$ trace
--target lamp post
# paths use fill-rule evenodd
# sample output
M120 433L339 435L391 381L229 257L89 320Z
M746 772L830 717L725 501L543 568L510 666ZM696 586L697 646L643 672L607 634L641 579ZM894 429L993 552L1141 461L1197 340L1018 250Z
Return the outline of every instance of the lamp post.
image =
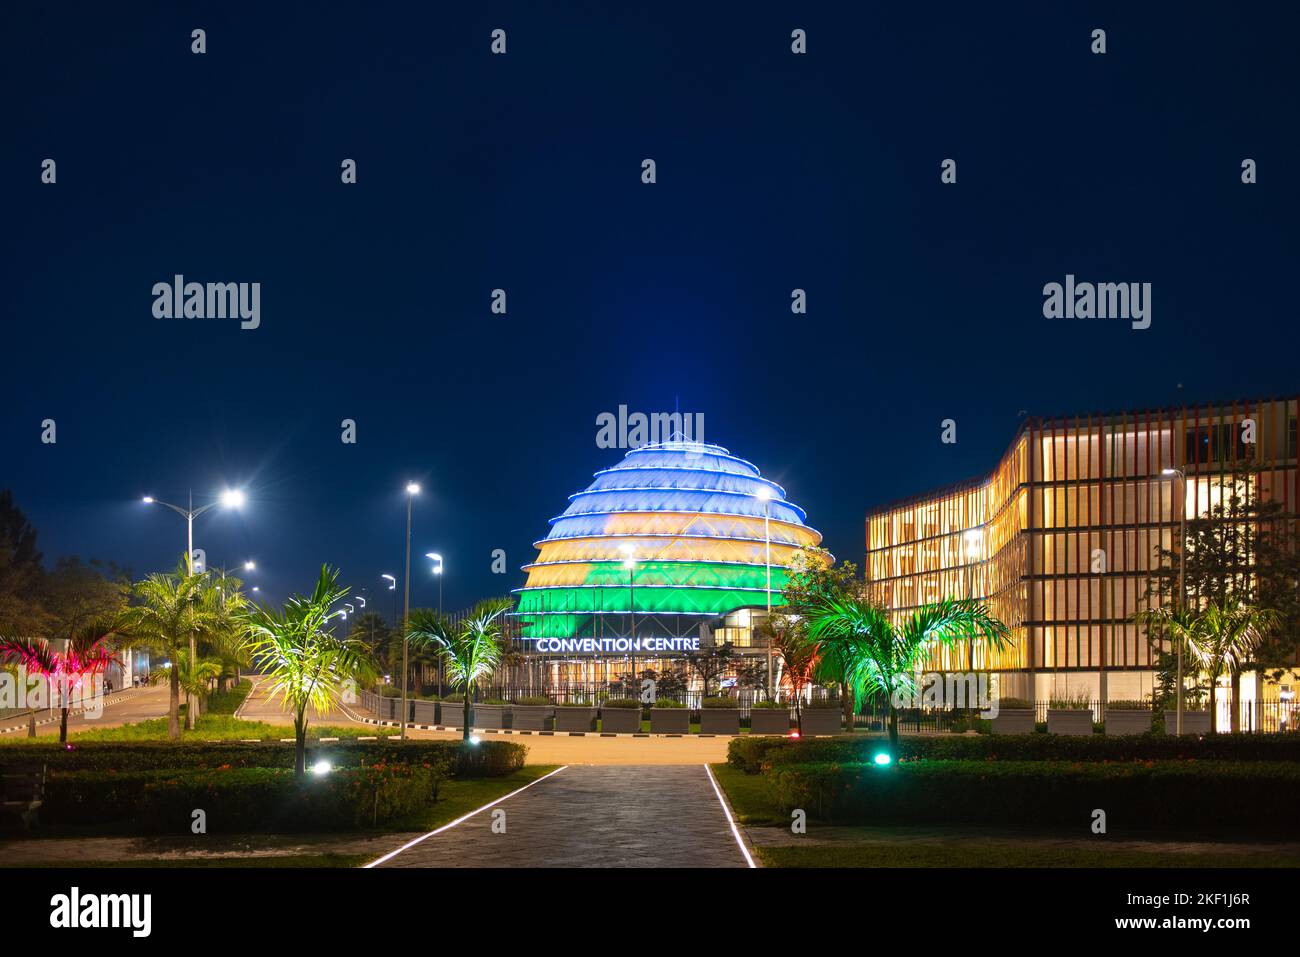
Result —
M397 624L397 603L396 588L397 582L395 576L387 573L382 573L381 579L388 581L388 590L393 592L393 618L394 628Z
M406 545L405 556L405 584L404 611L402 623L402 645L403 649L402 662L402 713L400 723L401 731L400 740L405 742L408 710L408 677L409 647L408 634L410 586L410 558L413 499L420 491L420 486L414 482L409 482L406 487L408 508L407 509Z
M443 607L442 588L444 565L443 556L434 552L425 553L427 558L437 563L430 572L438 577L439 589L438 612L441 618ZM443 691L443 664L440 658L438 666L438 694L440 698Z
M630 621L629 638L630 660L631 673L634 689L638 687L637 682L635 655L636 626L635 615L634 580L635 569L637 563L633 546L629 543L623 543L620 548L624 555L623 566L629 573L629 617Z
M756 493L757 497L763 502L764 510L766 585L766 613L767 637L765 641L766 649L766 670L765 675L769 697L772 697L772 670L773 664L771 638L772 634L771 623L772 606L771 575L770 502L773 493L768 486L761 486Z
M191 491L188 498L188 506L184 508L146 495L142 500L144 504L159 504L175 512L186 519L187 533L186 567L189 575L194 575L193 558L193 525L196 518L217 506L225 508L238 509L242 507L246 500L245 492L237 489L226 489L219 495L218 499L196 509L193 505L193 497ZM191 730L196 726L197 716L197 698L193 695L187 695L187 725ZM196 663L196 638L192 630L189 639L190 665L192 673Z
M225 582L227 575L227 570L224 565L220 568L221 578L220 594L222 607L224 608L225 590ZM243 570L248 571L252 571L256 569L256 563L252 560L246 560L242 566ZM234 666L235 670L234 680L237 686L240 679L240 665L237 659ZM258 591L257 586L253 586L251 590Z
M1179 480L1179 500L1174 503L1179 511L1180 521L1178 611L1185 611L1185 564L1186 542L1186 476L1184 471L1176 468L1164 468L1161 474L1165 476L1177 476ZM1176 653L1176 710L1175 735L1182 735L1184 695L1183 657L1183 643L1181 639L1177 642ZM1215 716L1211 715L1211 730Z

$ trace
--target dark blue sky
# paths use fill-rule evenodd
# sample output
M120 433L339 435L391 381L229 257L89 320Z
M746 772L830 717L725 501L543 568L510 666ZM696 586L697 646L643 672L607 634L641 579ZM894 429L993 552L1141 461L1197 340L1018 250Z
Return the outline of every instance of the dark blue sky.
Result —
M838 554L861 561L867 507L988 469L1010 441L1022 408L1037 415L1295 392L1297 16L1292 5L997 4L655 4L640 10L533 2L450 5L191 4L25 4L6 12L0 34L4 321L0 478L37 526L45 554L109 558L142 573L170 564L183 550L183 522L137 503L143 492L174 500L245 482L252 499L244 516L207 515L197 537L213 563L256 557L267 595L305 588L322 560L374 594L381 571L400 572L406 478L419 478L414 549L448 556L447 606L517 586L550 517L617 454L595 447L595 416L614 409L703 411L707 435L781 482ZM1153 283L1153 326L1043 319L1041 287L1065 277ZM262 325L154 319L150 287L177 272L192 280L261 282ZM435 602L437 589L418 563L414 602ZM506 549L510 575L489 574L491 549ZM492 288L508 290L508 316L488 312ZM489 55L489 32L507 29L508 55ZM793 287L808 290L809 315L790 315ZM940 185L939 162L958 160L958 185ZM339 183L342 158L358 160L359 184ZM1242 158L1259 161L1259 184L1240 184ZM939 421L957 419L958 444L940 445ZM808 55L789 53L792 28L808 30ZM1109 53L1089 53L1092 28L1107 29ZM58 185L39 183L43 158L58 160ZM358 421L358 445L339 442L341 419ZM192 28L207 30L208 53L190 54ZM58 444L40 444L42 419L57 420ZM644 157L658 161L658 184L639 182Z

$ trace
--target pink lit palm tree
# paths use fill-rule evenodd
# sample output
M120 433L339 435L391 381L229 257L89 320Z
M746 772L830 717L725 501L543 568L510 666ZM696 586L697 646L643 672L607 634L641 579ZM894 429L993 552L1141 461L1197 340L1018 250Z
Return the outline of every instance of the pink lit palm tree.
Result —
M33 638L0 640L0 659L19 665L29 673L39 674L46 678L51 689L58 688L61 707L60 743L66 743L71 691L79 685L89 681L92 694L97 692L93 683L95 678L107 668L119 661L107 643L116 633L110 624L94 622L76 629L70 634L62 651L56 653L47 640Z

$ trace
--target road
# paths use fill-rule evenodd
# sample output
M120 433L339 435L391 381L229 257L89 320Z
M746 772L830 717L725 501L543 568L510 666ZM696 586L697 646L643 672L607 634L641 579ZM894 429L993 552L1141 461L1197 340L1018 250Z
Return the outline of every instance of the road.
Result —
M271 682L263 676L247 676L252 682L253 686L243 705L236 713L238 717L251 721L259 721L269 724L292 726L293 721L292 716L282 703L280 696L271 694ZM361 724L341 711L336 710L322 714L310 705L307 713L310 724L331 724L336 725Z
M739 868L754 866L707 769L703 765L671 767L651 766L564 767L472 815L418 838L367 865L381 867L510 867L646 867Z
M68 733L111 727L166 716L168 709L168 690L165 685L126 689L104 697L102 712L98 718L88 715L69 715ZM58 710L37 712L37 736L58 735L60 714ZM9 737L27 735L28 716L23 715L0 720L0 736Z

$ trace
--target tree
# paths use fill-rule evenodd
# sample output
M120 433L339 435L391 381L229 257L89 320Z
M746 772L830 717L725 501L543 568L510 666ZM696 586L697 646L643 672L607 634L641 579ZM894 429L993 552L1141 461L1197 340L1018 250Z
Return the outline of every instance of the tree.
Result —
M816 644L808 640L805 621L794 616L774 614L766 626L773 651L778 656L782 666L782 680L790 686L789 699L794 701L797 731L802 735L802 701L804 691L814 683L818 661Z
M0 489L0 635L19 637L36 637L47 633L49 620L41 605L39 591L43 575L42 556L36 545L36 531L20 510L14 505L11 491Z
M432 647L444 661L448 680L451 685L463 689L463 740L468 741L470 734L470 717L473 687L478 680L493 674L501 660L503 640L500 618L513 607L513 599L499 598L479 602L461 621L454 625L443 615L431 609L419 609L411 615L407 636L410 643Z
M981 603L971 599L950 599L921 607L896 626L884 609L865 598L846 595L827 594L817 598L807 616L807 639L814 644L819 660L823 649L832 650L846 664L841 670L853 692L855 707L868 694L887 699L891 753L898 753L898 698L915 695L920 670L932 646L978 641L995 650L1008 646L1011 639L1010 630Z
M307 709L313 707L320 713L327 713L335 707L356 681L367 679L370 671L368 650L362 642L336 636L328 622L341 613L332 608L347 595L349 589L338 585L338 570L325 565L311 594L291 596L280 611L257 605L246 607L239 616L247 630L246 646L249 657L270 679L272 696L277 694L292 709L295 731L295 775L305 773L305 741L309 721Z
M199 634L207 633L219 624L220 616L214 600L215 596L203 573L190 573L186 562L182 562L174 573L155 573L133 586L133 594L138 603L123 612L118 631L130 645L147 647L165 656L170 664L189 654ZM169 690L168 737L173 740L179 740L180 669L169 670Z
M167 664L151 672L150 680L155 683L166 683L170 685L173 679L173 671L177 672L175 679L178 686L191 700L205 694L211 682L220 677L223 671L222 661L215 659L199 659L192 666L187 656L181 655Z
M53 691L57 689L61 710L60 743L67 742L67 725L72 693L79 685L83 686L82 695L86 694L85 684L89 682L91 696L101 693L93 684L105 669L117 661L108 644L115 633L114 626L107 622L86 622L68 635L65 648L60 652L55 652L47 640L35 638L6 639L0 642L0 657L22 666L27 672L40 674L46 677Z
M712 682L724 674L730 664L737 655L731 642L725 642L721 645L716 645L686 654L687 663L699 676L702 682L702 698L708 698Z
M1181 643L1187 655L1208 678L1209 707L1211 716L1211 732L1216 731L1218 681L1225 671L1240 670L1243 663L1252 659L1262 641L1278 626L1279 616L1272 609L1262 609L1228 598L1210 602L1196 610L1175 610L1167 606L1141 611L1135 617L1151 631L1158 631L1176 649ZM1239 700L1234 695L1229 729L1239 731Z
M1195 609L1217 604L1223 609L1233 602L1275 610L1277 625L1261 637L1248 659L1237 660L1227 668L1234 702L1240 701L1240 678L1244 670L1264 670L1278 673L1290 667L1295 659L1300 620L1300 524L1283 502L1259 495L1261 470L1247 460L1230 463L1228 471L1209 480L1212 505L1199 515L1187 520L1182 569L1186 587L1186 607ZM1155 549L1160 566L1150 576L1145 597L1159 596L1163 605L1176 603L1180 569L1180 556L1176 541L1175 547ZM1240 708L1233 704L1233 728L1238 727Z
M84 563L76 556L58 559L53 570L45 574L40 587L41 603L50 620L49 633L58 636L72 633L92 622L112 621L125 609L130 589L129 579L114 566L104 567L98 560Z
M867 597L866 585L858 576L857 566L851 561L833 562L830 553L821 548L805 548L798 553L783 592L788 615L805 616L824 598L847 597L860 599ZM840 657L839 648L832 643L821 649L820 678L825 683L838 685L846 727L853 728L854 698L850 692L846 664Z

